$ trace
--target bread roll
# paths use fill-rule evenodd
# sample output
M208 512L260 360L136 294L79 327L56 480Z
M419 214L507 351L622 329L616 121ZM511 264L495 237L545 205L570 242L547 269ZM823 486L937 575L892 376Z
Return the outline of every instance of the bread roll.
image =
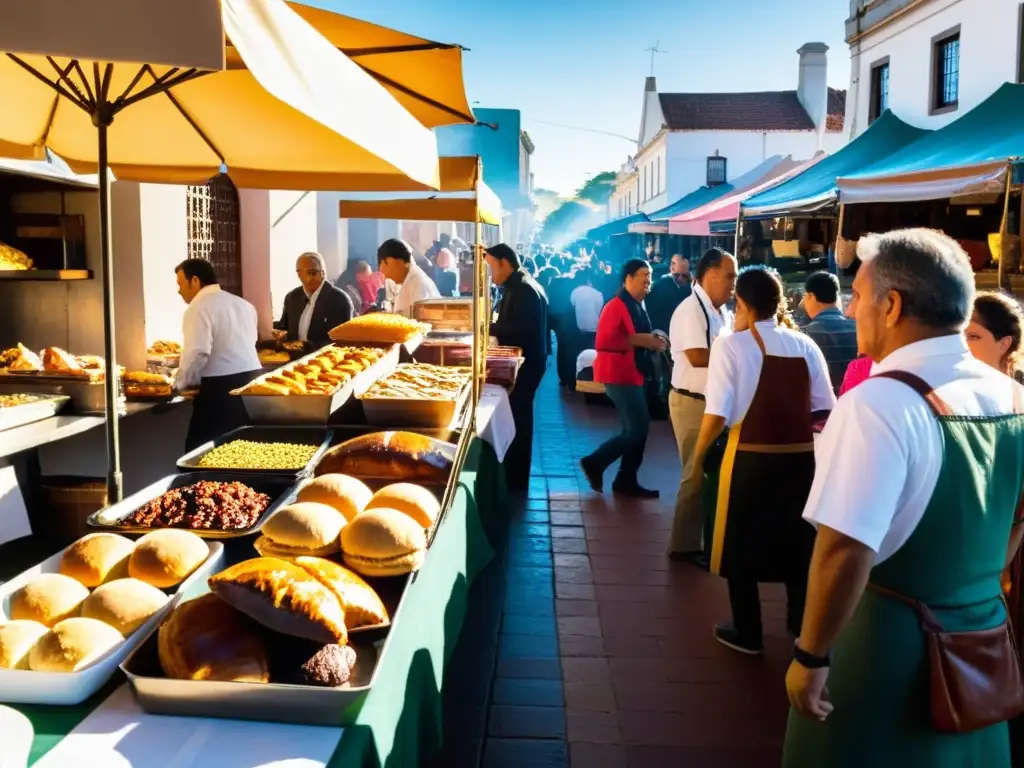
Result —
M396 576L416 571L421 567L426 552L426 537L424 529L407 515L392 509L375 509L365 511L342 531L342 546L344 563L358 573L372 577Z
M351 475L355 477L395 481L410 481L431 484L445 484L450 474L456 451L456 445L413 433L388 431L373 433L354 438L331 448L322 457L314 471L315 476L338 473Z
M369 502L366 509L384 508L397 510L409 516L425 529L433 526L441 512L440 503L434 493L424 487L410 483L397 483L385 487L378 491Z
M345 516L331 506L313 502L300 502L280 508L262 527L263 538L270 540L262 543L258 550L271 556L280 555L287 557L303 555L322 556L338 552L340 548L339 535L346 522Z
M388 613L377 593L366 582L353 572L331 561L314 557L299 557L293 562L333 592L340 602L344 611L344 618L347 629L351 630L359 627L383 624L388 621Z
M347 643L347 631L342 606L335 594L302 568L280 559L267 557L253 559L239 563L216 575L209 580L211 590L226 602L264 626L274 631L323 643Z
M87 618L75 617L59 622L34 645L30 653L30 669L43 672L76 672L87 667L124 640L121 634L114 628L98 620Z
M304 685L322 687L338 687L350 681L357 661L355 650L351 646L333 644L323 645L290 639L283 643L276 643L273 650L272 665L274 682L293 685Z
M129 561L128 571L130 576L158 588L164 589L176 586L182 582L209 558L209 548L205 541L193 532L180 529L167 528L151 532L139 539Z
M259 629L252 621L212 594L206 594L196 599L180 604L158 631L158 657L165 675L170 678L188 680L263 683L270 681L268 653Z
M122 578L128 575L128 560L135 546L134 542L120 535L108 533L95 533L83 537L70 546L63 554L59 568L60 573L72 577L88 588L92 588L111 580Z
M39 639L49 631L46 626L38 622L25 620L14 620L0 626L0 669L28 669L30 652Z
M297 502L314 502L330 506L345 516L346 520L350 522L357 514L365 509L374 494L360 479L340 474L325 474L309 481L302 486L297 495Z
M72 577L57 573L46 573L41 575L28 584L13 593L10 600L10 618L16 619L36 621L48 627L52 627L65 619L79 615L81 604L89 595L88 589Z
M169 598L165 593L150 584L134 578L125 578L106 583L97 588L83 603L81 613L83 617L102 621L116 629L125 637L130 635L165 605Z

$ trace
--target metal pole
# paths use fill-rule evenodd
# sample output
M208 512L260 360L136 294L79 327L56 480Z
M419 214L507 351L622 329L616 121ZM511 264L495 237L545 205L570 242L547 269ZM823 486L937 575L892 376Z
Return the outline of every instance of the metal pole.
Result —
M121 500L123 493L119 445L118 399L119 389L119 377L116 362L114 302L114 280L112 264L112 245L110 199L110 184L108 164L108 127L112 121L112 116L105 104L101 104L92 119L97 128L98 142L99 211L100 218L101 258L103 288L104 354L106 363L105 380L105 425L108 466L107 483L108 503L112 504Z
M740 236L742 221L742 208L740 208L737 214L736 223L736 229L734 239L734 252L733 254L738 261L739 257Z
M1000 227L1000 251L998 265L998 285L1001 290L1010 290L1009 279L1005 266L1005 257L1006 251L1004 243L1007 233L1009 205L1013 178L1013 168L1011 163L1006 170L1006 181L1004 193L1004 201L1002 217Z
M473 309L474 336L473 347L473 379L472 404L473 418L470 429L475 428L475 411L481 395L486 359L486 349L489 339L490 318L485 311L486 287L486 265L484 257L482 225L478 215L475 227Z
M840 203L839 213L835 243L834 247L835 251L833 262L837 273L839 268L839 255L838 251L840 242L843 238L843 231L845 216L845 203Z

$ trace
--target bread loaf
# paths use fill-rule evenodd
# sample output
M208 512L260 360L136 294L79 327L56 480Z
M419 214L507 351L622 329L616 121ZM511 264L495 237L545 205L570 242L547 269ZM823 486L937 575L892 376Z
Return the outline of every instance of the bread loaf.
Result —
M338 473L356 477L395 481L405 481L439 485L445 484L451 471L456 451L456 445L414 433L389 431L372 433L351 439L333 447L325 453L313 471L316 476Z
M91 588L96 587L108 581L119 579L128 575L128 561L135 546L134 542L120 535L108 533L94 533L81 538L65 550L59 566L60 573L75 579L85 586Z
M48 627L52 627L65 619L79 615L83 601L89 596L89 590L73 578L57 573L44 573L13 593L10 599L9 615L11 619L36 621Z
M343 607L345 624L349 630L365 626L381 625L389 621L388 613L379 596L364 580L351 571L329 560L315 557L299 557L294 562L335 594Z
M38 640L31 650L29 656L30 670L44 672L77 672L87 667L124 640L123 636L114 628L98 620L88 618L74 617L60 622Z
M424 528L431 528L437 520L441 510L439 501L433 492L419 485L411 483L396 483L387 486L376 492L366 506L366 510L382 508L393 509L408 515Z

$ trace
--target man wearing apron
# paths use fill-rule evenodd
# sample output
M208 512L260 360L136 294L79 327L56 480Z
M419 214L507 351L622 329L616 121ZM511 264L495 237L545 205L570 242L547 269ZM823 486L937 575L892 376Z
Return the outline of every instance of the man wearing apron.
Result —
M954 240L930 230L904 230L860 239L857 252L861 260L849 312L857 321L858 350L875 361L872 377L843 396L819 440L817 471L803 516L819 528L810 569L806 614L786 682L791 705L783 762L785 768L844 768L914 766L933 768L1009 768L1008 725L1000 722L968 732L941 732L932 724L929 650L917 614L906 599L926 604L948 633L999 628L1006 619L999 575L1020 544L1019 505L1024 485L1024 397L1018 384L971 356L961 333L971 315L975 281L968 257ZM974 685L997 688L981 674Z
M719 338L713 345L709 364L706 407L697 443L698 466L703 466L709 448L729 425L728 440L719 473L714 513L711 571L727 578L734 621L714 627L716 639L725 646L745 654L758 654L764 651L758 582L783 582L787 587L789 629L796 636L802 618L807 572L815 531L801 517L814 474L813 424L833 409L835 399L823 353L806 335L778 325L776 318L783 304L783 287L777 275L758 266L742 270L736 284L737 305L734 334Z
M256 308L241 298L220 289L212 263L202 259L188 259L177 266L175 271L180 295L188 305L183 320L183 350L174 386L180 391L198 386L186 440L186 452L208 441L248 423L247 413L240 397L229 395L232 390L242 387L260 373L261 365L255 347L258 335Z

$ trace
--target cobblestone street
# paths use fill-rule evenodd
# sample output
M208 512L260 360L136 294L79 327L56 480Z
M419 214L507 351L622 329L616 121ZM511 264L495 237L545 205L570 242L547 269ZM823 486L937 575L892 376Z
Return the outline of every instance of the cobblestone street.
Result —
M538 394L533 478L528 498L515 503L504 557L493 563L473 591L466 629L446 681L446 750L439 767L483 766L489 768L573 766L577 768L730 768L771 768L778 766L787 710L783 681L791 652L784 624L783 590L761 587L765 603L766 655L749 659L723 648L712 639L713 623L730 617L725 583L688 565L670 563L665 554L680 467L669 423L654 422L640 482L661 491L661 501L638 503L592 493L578 473L577 461L617 427L613 409L583 404L581 396L560 392L550 370Z

